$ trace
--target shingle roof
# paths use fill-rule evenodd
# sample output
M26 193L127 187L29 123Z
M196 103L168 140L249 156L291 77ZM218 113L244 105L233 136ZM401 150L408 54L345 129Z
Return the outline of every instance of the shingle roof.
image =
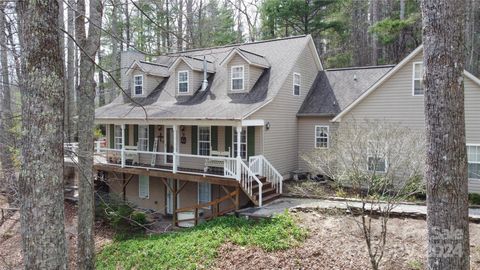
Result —
M151 75L163 77L168 77L169 75L168 66L156 63L149 62L145 61L135 61L130 68L131 69L135 69L136 66L146 74Z
M205 54L215 67L215 73L209 76L209 85L206 91L197 91L191 96L178 97L173 94L176 84L171 78L165 78L155 90L146 98L140 99L136 98L133 100L124 94L118 97L111 103L96 110L96 119L145 119L145 108L149 119L215 119L238 120L255 111L275 97L286 79L298 57L311 40L309 36L300 36L280 39L197 50L170 54L157 58L157 63L167 64L172 63L171 59L181 56L201 59ZM221 67L220 63L227 55L233 47L244 50L254 54L263 56L270 65L263 73L249 93L232 94L226 91L229 83L227 79L228 73L226 67ZM144 107L138 106L137 102L141 103Z
M319 72L297 115L300 116L332 116L338 114L367 90L377 81L393 68L392 64L387 66L379 66L351 68L333 69Z

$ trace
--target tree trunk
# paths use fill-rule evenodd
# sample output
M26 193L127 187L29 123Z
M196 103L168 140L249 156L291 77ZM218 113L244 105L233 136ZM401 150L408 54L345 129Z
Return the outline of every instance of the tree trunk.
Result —
M428 261L428 269L469 269L469 237L467 164L465 134L464 95L463 75L465 58L464 53L464 18L465 6L464 1L432 0L423 0L422 5L424 54L423 59L425 66L424 76L427 153L425 178L427 186Z
M372 53L371 62L374 66L378 64L379 46L378 39L375 34L372 34ZM374 0L370 2L371 16L371 25L373 25L379 21L379 2L378 0Z
M125 13L125 23L126 41L126 45L127 51L130 47L131 40L130 29L130 21L129 4L129 0L125 0L124 15Z
M177 17L177 49L179 52L183 50L183 1L185 0L177 0L177 6L178 10Z
M93 160L94 136L95 90L96 84L94 78L95 67L94 63L96 55L100 45L100 30L103 10L103 6L100 0L90 0L89 5L89 13L90 17L88 38L86 37L85 30L85 0L78 0L77 5L78 14L76 18L77 38L82 50L80 60L80 82L78 87L77 96L78 104L82 109L78 115L79 144L78 157L78 167L80 172L79 187L78 217L77 264L80 269L94 269L94 256L95 252L94 245L94 181Z
M6 3L2 3L0 6L0 58L2 82L2 86L0 94L0 162L3 174L1 185L1 192L5 192L8 201L11 206L16 206L18 202L17 190L17 182L13 160L14 156L13 148L14 150L14 134L12 133L13 123L13 117L11 109L11 96L7 49L6 23L5 12Z
M67 40L67 92L65 96L66 106L65 112L67 141L72 142L74 132L73 131L73 127L74 125L72 116L75 115L75 101L74 103L75 85L75 46L74 42L70 37ZM72 7L75 7L75 0L68 0L69 7L67 10L67 31L71 36L75 36L74 29L75 12Z
M99 104L98 104L100 107L105 105L105 86L103 70L99 68L98 73L98 77L99 83L98 87L99 99ZM98 51L98 61L101 65L102 63L102 56L103 58L100 48Z
M58 1L20 1L19 6L23 38L23 51L25 58L24 90L22 94L22 145L21 149L22 159L19 187L21 206L20 212L23 250L24 269L67 269L67 263L66 244L64 226L63 164L63 118L64 108L63 73L58 31Z
M187 45L187 49L191 49L196 47L195 46L196 41L194 37L194 26L193 28L194 23L193 4L193 0L186 0L187 23L186 28L187 26L187 41L188 41Z

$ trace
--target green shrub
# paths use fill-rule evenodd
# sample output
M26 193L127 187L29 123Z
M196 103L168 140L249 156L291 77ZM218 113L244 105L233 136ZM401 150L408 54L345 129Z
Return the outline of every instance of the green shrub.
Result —
M103 221L107 223L119 234L123 234L134 233L143 231L144 226L147 222L145 213L136 210L129 203L124 201L113 195L109 195L102 197L102 198L96 207L96 218Z
M476 193L469 193L468 197L469 199L470 204L475 205L480 205L480 194Z

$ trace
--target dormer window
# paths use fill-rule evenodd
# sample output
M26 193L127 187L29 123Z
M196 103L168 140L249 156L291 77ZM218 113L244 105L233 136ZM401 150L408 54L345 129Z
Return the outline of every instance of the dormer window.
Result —
M300 95L301 79L301 75L298 73L293 73L293 94L294 96L298 96Z
M139 96L143 95L143 75L137 75L135 76L134 77L134 94L135 96Z
M189 91L189 72L187 71L179 71L178 74L178 92L181 93L188 93Z
M421 62L417 62L413 64L413 86L412 95L415 96L422 96L424 95L423 82L423 63Z
M234 91L240 91L244 90L244 67L243 65L241 66L232 66L231 69L231 90Z

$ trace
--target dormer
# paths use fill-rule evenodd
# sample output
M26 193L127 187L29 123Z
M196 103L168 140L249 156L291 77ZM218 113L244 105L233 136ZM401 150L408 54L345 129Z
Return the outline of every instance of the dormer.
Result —
M126 75L128 79L128 88L124 90L130 90L131 97L145 97L149 95L166 77L169 77L168 67L159 64L143 61L135 60L131 65L126 72L125 76Z
M234 48L229 53L222 61L220 65L226 67L228 74L228 86L227 91L230 93L242 93L250 91L265 69L271 68L268 61L261 55L238 48Z
M169 69L171 75L175 83L175 92L177 96L188 95L193 95L196 91L200 89L204 80L208 77L208 73L213 74L215 71L214 66L212 62L203 59L187 56L179 56L172 64Z

